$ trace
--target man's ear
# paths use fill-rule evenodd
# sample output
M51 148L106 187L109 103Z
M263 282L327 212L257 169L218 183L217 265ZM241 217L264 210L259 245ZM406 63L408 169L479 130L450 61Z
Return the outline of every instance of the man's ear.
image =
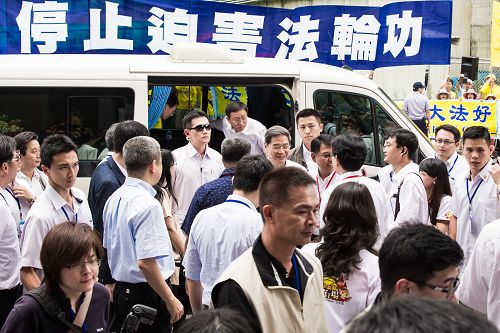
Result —
M400 296L410 294L411 289L411 281L405 278L400 278L396 283L394 289L394 293L396 296Z
M316 153L312 152L311 155L311 159L312 157L313 162L317 163L316 160Z
M48 169L45 165L41 165L41 169L43 173L44 172L45 175L48 175Z
M273 206L271 205L265 205L259 209L261 210L265 223L272 223L273 221Z
M184 132L185 137L189 140L189 134L190 134L188 129L184 129L183 134Z
M323 131L323 127L324 127L323 123L320 123L319 127L320 125L320 130Z

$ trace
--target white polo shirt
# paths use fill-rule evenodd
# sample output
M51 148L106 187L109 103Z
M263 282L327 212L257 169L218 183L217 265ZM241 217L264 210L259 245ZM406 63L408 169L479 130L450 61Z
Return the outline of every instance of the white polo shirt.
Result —
M318 172L318 168L316 163L313 161L312 157L312 153L307 149L303 143L302 142L302 146L303 156L304 160L307 166L307 171L311 174L317 173Z
M177 201L174 205L173 209L175 213L176 218L182 223L186 214L194 194L199 187L204 184L218 178L224 169L222 161L222 156L216 151L207 146L203 159L190 142L188 144L173 151L175 159L175 172L173 188Z
M263 224L261 216L250 200L238 195L229 195L224 203L200 211L195 218L189 236L188 244L183 262L186 272L186 277L191 280L200 281L203 287L203 294L202 301L204 305L209 305L211 300L211 291L220 275L229 265L235 259L252 246L262 230Z
M324 223L323 219L327 204L330 197L335 188L341 184L348 182L356 182L365 185L368 189L372 197L376 212L380 237L378 243L381 243L387 234L389 226L393 221L393 217L390 205L387 199L387 194L380 183L368 177L364 177L362 171L347 172L337 176L335 183L323 192L321 197L320 212L320 228L324 227Z
M31 179L24 174L20 171L17 173L15 182L20 185L23 185L23 182L27 183L33 195L37 198L39 198L48 184L48 177L44 173L37 169L36 168L34 174ZM31 207L26 201L20 199L22 213L25 220Z
M0 198L0 290L6 290L11 289L20 284L21 257L19 244L17 224L13 218L6 203Z
M461 245L465 256L464 265L466 264L475 244L477 237L483 228L485 226L492 221L500 218L500 214L498 198L498 189L489 172L492 166L491 160L476 176L474 180L470 181L470 170L469 168L457 178L451 208L452 213L457 219L457 237L456 241Z
M415 162L411 162L395 174L391 165L384 167L379 173L379 178L384 188L389 187L388 196L393 217L395 213L398 189L401 182L403 182L401 188L399 197L400 207L400 211L393 224L389 226L389 230L398 226L404 222L429 224L428 204L427 195L422 180L419 175L419 167ZM380 175L385 177L383 181L380 177Z
M452 191L453 194L456 180L459 176L467 170L469 170L469 167L465 158L461 155L459 155L456 151L448 160L444 162L447 168L451 187Z
M362 261L357 265L360 269L356 269L348 276L323 276L324 302L327 320L330 333L336 333L341 331L345 325L367 308L372 305L381 290L381 283L379 274L378 257L366 250L361 250L359 254ZM309 243L303 247L303 251L315 256L315 250L322 243Z
M495 220L484 227L478 237L469 261L465 269L457 295L460 301L467 306L477 311L487 315L487 317L500 331L500 220Z
M258 121L249 117L247 119L247 124L245 128L240 132L236 132L233 128L227 117L225 117L221 120L218 120L212 123L214 127L222 131L226 138L239 138L243 139L247 141L251 144L251 154L264 155L264 135L267 130L265 126Z
M131 283L138 283L147 282L137 264L137 260L155 258L162 276L165 281L172 275L175 269L173 250L165 222L161 205L153 196L157 193L152 186L142 180L127 176L123 185L112 194L105 204L103 212L104 229L103 234L103 245L107 250L108 260L112 277L117 281Z
M293 161L287 159L285 163L285 167L295 167L307 172L307 169L300 164Z
M22 267L32 267L38 269L42 269L40 261L40 252L42 243L45 236L50 229L56 225L67 221L79 223L85 223L93 228L92 215L84 192L75 187L71 188L73 203L73 210L65 201L48 183L45 190L42 194L35 202L31 208L26 219L24 231L21 238Z
M0 188L0 193L1 197L0 199L7 204L15 221L19 228L20 221L26 219L28 211L22 207L29 207L26 201L20 198L16 198L12 189L10 185L5 188ZM16 185L24 186L29 188L29 184L24 180L21 179L17 180L16 178Z

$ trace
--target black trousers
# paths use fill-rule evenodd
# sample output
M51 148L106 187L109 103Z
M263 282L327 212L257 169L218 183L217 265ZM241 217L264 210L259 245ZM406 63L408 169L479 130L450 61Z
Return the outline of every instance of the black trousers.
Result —
M412 120L419 129L427 136L428 136L428 130L425 118L417 120L412 119Z
M149 326L148 325L140 324L138 331L142 333L152 332L163 333L170 333L172 330L172 325L170 322L170 315L166 306L166 304L156 292L151 287L148 283L141 283L135 284L117 281L113 293L113 297L116 313L116 319L121 327L127 316L130 312L132 307L137 304L145 305L153 308L157 310L157 315L153 325Z
M16 301L22 294L22 285L19 285L11 289L5 290L0 290L0 329L2 328L9 314L13 308Z

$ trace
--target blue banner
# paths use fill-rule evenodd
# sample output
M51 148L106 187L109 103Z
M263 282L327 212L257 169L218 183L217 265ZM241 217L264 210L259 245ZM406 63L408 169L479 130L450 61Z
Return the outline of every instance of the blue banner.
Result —
M416 1L393 3L380 7L340 6L331 5L302 7L290 9L240 5L207 1L156 0L82 0L32 1L4 0L5 16L0 16L0 54L24 54L47 53L65 54L106 53L137 54L170 54L172 45L177 42L195 42L220 44L248 56L269 57L310 61L338 66L347 65L355 69L373 69L379 67L424 64L449 64L450 52L452 1Z

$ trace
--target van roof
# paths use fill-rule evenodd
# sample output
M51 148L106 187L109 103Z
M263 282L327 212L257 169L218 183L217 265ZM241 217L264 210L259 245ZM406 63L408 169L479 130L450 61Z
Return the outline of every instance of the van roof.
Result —
M232 63L199 61L181 62L174 62L169 55L134 55L112 54L52 54L48 55L32 54L28 55L0 55L0 80L61 80L90 79L107 80L146 80L148 76L157 76L210 77L214 76L239 77L297 78L302 81L330 83L377 88L377 84L362 75L343 69L329 65L301 61L285 60L270 58L245 58L238 62Z

